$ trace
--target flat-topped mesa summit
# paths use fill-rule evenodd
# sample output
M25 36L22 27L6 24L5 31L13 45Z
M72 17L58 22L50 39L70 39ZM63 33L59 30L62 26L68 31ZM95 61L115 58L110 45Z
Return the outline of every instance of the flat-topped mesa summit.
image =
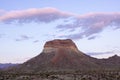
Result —
M59 39L54 39L56 40L49 41L45 43L43 51L44 53L48 53L60 50L61 49L74 50L72 51L78 52L79 51L76 46L74 42L70 39L61 40Z

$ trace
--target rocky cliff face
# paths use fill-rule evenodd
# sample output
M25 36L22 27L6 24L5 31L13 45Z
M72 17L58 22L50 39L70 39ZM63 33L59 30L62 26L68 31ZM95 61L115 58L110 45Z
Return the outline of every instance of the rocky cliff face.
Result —
M45 43L43 51L45 53L49 53L59 51L59 49L67 49L72 50L76 52L80 52L79 51L76 46L74 42L71 40L70 39L62 40L56 39L58 40L49 41Z

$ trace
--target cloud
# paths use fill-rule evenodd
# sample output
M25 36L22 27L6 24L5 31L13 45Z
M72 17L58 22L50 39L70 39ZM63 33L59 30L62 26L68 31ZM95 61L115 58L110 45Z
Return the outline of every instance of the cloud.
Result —
M114 54L114 51L109 51L105 52L94 52L86 53L89 55L97 55L110 54Z
M100 58L108 58L112 56L116 55L120 56L120 52L119 54L120 51L113 51L115 50L111 51L101 52L92 52L86 53L89 55L93 57Z
M87 39L90 40L97 38L96 37L98 36L92 36Z
M33 38L26 35L22 35L18 38L14 40L18 41L22 41L31 39Z
M0 16L0 22L9 23L16 22L21 23L36 22L47 22L45 23L51 22L56 20L61 19L67 18L72 16L72 14L65 12L60 11L54 8L44 8L36 9L38 8L33 8L31 9L24 10L10 11L5 13L4 15Z
M65 38L78 39L87 38L88 40L95 39L97 37L98 33L102 32L105 28L110 27L112 27L114 30L119 29L120 29L120 12L112 12L104 13L106 12L91 13L83 14L83 15L67 12L58 10L58 9L47 7L49 8L33 8L25 10L20 10L4 12L4 10L2 10L0 11L5 13L1 15L0 16L0 22L7 23L25 23L34 22L38 23L42 22L47 23L55 21L61 19L63 19L63 23L59 24L56 27L60 34L64 32L63 31L69 32L71 34L60 35L57 37L62 38L60 37ZM73 33L77 31L78 30L80 30L76 33Z
M40 42L38 41L40 40L36 40L32 42L37 43Z
M59 25L56 27L58 30L62 31L62 30L66 31L70 30L71 32L74 31L75 31L80 28L79 32L77 33L66 35L60 36L60 37L75 39L81 39L87 37L90 41L90 39L94 39L97 37L95 37L98 33L102 32L105 28L110 27L111 27L115 30L116 29L120 29L120 12L115 12L117 13L92 13L81 15L77 15L74 17L74 21L72 23Z
M0 9L0 15L3 15L6 11L2 9Z

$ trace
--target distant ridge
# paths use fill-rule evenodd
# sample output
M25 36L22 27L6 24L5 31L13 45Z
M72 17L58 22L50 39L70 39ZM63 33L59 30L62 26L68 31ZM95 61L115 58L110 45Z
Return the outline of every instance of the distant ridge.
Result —
M18 64L6 63L0 63L0 69L5 69L11 67L18 65Z

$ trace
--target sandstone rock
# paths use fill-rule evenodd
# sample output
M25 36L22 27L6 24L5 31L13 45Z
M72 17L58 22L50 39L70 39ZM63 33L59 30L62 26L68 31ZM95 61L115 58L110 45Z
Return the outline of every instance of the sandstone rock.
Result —
M57 39L55 40L46 42L43 50L44 53L48 53L52 52L57 51L60 49L67 49L72 50L76 52L78 52L79 51L76 46L74 42L70 39L63 40Z

